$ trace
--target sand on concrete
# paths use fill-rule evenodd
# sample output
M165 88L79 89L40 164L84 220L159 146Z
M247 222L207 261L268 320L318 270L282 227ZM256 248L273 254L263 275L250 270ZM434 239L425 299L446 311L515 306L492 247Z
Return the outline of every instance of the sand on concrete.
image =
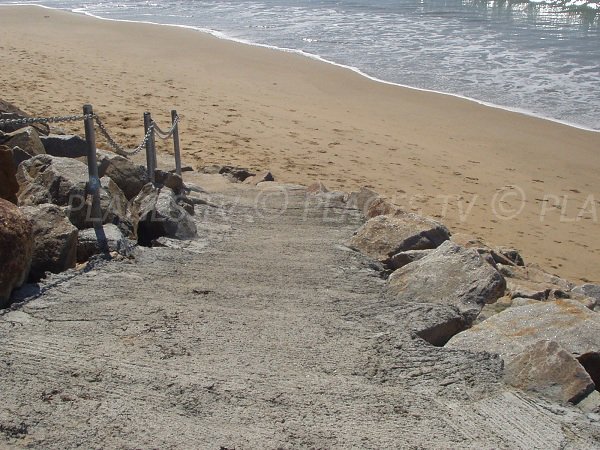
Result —
M197 167L219 162L271 170L280 181L307 183L320 179L332 188L348 190L364 185L390 196L396 203L442 220L454 232L467 232L496 244L513 246L521 250L527 260L572 280L600 281L599 201L600 134L450 96L403 88L372 81L352 71L295 54L226 41L190 29L101 20L71 13L35 7L1 7L0 12L1 97L38 116L80 112L83 103L91 102L118 141L134 147L142 139L142 111L149 110L164 129L168 125L170 109L176 108L182 116L181 139L186 162ZM64 127L82 133L80 124ZM172 151L162 144L161 151Z

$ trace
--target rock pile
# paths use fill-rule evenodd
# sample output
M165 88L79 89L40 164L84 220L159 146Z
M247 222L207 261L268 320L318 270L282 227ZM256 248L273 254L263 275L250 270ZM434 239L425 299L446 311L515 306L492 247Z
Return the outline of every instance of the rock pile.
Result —
M111 152L97 150L101 223L92 220L86 142L80 136L53 134L46 125L33 126L11 125L0 129L0 249L0 308L7 305L11 291L26 281L37 282L49 272L56 273L72 268L96 254L110 252L128 253L134 244L151 245L154 240L164 236L173 239L193 239L196 235L196 226L190 215L194 212L193 203L185 199L186 187L178 175L157 170L155 174L156 183L152 184L145 168ZM0 100L0 118L22 118L28 115L10 104Z
M346 207L360 210L366 221L346 245L383 264L388 275L386 297L377 303L377 311L361 312L375 315L385 326L408 325L407 331L433 345L474 352L498 353L505 363L505 382L516 388L536 393L554 401L576 403L586 412L600 412L600 286L591 284L578 286L525 262L518 251L511 248L491 246L478 239L463 235L452 235L445 226L431 219L403 211L370 189L365 188L341 197ZM332 193L320 182L307 187L307 195L332 199Z

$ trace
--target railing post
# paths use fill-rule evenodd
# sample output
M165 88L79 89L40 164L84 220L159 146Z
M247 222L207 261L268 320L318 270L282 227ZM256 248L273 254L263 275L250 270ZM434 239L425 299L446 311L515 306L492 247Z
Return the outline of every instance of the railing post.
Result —
M98 169L96 153L95 130L93 112L93 107L89 104L83 105L83 113L85 117L84 121L84 125L87 148L87 157L89 181L87 191L92 197L90 217L96 236L99 247L102 253L109 254L109 249L107 239L102 225L102 214L100 202L100 182L98 174Z
M146 143L146 154L147 166L148 174L152 183L156 182L155 181L155 177L156 161L154 153L154 135L153 132ZM144 131L145 135L147 134L152 122L151 114L148 112L144 112Z
M87 158L89 179L88 186L88 193L92 196L91 211L90 218L95 227L102 224L102 217L100 205L100 181L98 175L98 170L96 154L95 129L94 127L93 106L89 104L83 105L83 113L86 117L84 120L85 135L87 144Z
M174 125L173 134L173 140L174 150L176 169L176 173L180 176L182 176L181 163L180 147L179 138L178 123ZM176 109L171 111L172 124L175 124L178 115Z

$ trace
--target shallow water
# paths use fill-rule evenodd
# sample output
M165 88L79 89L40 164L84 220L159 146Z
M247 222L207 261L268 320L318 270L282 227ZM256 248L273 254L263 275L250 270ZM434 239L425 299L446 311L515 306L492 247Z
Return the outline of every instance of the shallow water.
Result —
M323 0L221 1L179 0L167 2L135 1L40 0L28 2L90 14L99 17L191 26L216 32L223 37L306 52L336 63L356 68L368 76L394 83L455 94L600 131L600 46L599 3L582 0L513 1L443 0L434 1L420 0ZM0 5L17 2L0 0Z

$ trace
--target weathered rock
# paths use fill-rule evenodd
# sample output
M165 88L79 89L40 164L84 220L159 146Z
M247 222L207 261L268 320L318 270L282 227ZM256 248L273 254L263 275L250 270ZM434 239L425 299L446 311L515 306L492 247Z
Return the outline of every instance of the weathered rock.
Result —
M0 99L0 119L10 119L27 118L31 117L30 115L14 105L4 100ZM9 125L4 125L0 126L0 130L7 132L13 132L28 125L22 124L13 124ZM46 124L39 123L31 125L41 134L48 134L49 126Z
M7 200L14 204L17 204L17 195L19 188L16 178L16 168L14 164L13 151L8 147L4 146L0 146L0 198Z
M524 306L538 303L539 301L532 298L516 297L518 298L512 298L512 301L511 306L514 307Z
M578 294L588 297L594 298L598 304L600 301L600 285L594 284L583 284L572 289L572 292Z
M53 157L49 155L38 155L22 163L17 170L17 180L19 184L18 200L20 206L29 206L50 203L60 206L68 206L67 215L74 225L81 224L86 221L87 211L85 207L85 199L88 174L86 165L74 159Z
M534 392L555 401L577 403L596 389L594 383L582 365L568 352L555 341L547 340L541 340L525 348L523 352L517 355L505 364L505 382L519 389Z
M34 155L38 155L45 154L45 150L38 133L34 127L25 127L10 133L4 134L0 137L0 144L5 145L11 148L18 146L19 147L28 153Z
M127 200L131 200L137 196L141 190L150 180L146 168L143 166L135 164L128 159L122 156L107 152L100 155L99 166L99 177L108 176L116 183L123 192Z
M105 176L100 179L100 201L102 216L102 224L113 224L118 226L125 237L133 237L133 225L129 219L127 210L128 206L128 202L124 194L117 184L110 178ZM86 198L86 207L91 209L91 197ZM89 222L82 222L80 229L88 228L85 225Z
M318 194L325 193L329 192L329 190L325 185L325 184L320 181L313 183L306 188L306 192L309 194Z
M44 277L46 272L58 273L74 267L76 263L77 241L78 232L76 227L72 225L66 215L66 209L52 204L39 205L22 207L22 211L31 221L33 225L34 249L29 280L36 282Z
M255 175L255 173L249 171L248 169L229 165L215 165L204 166L201 170L202 173L211 174L221 174L229 179L234 182L242 182L246 179Z
M0 199L0 308L4 308L8 305L11 293L13 289L19 287L27 278L30 268L33 251L33 235L31 222L27 218L19 209L16 205L4 199Z
M447 240L437 248L421 259L399 269L392 274L388 281L388 290L401 301L423 303L435 303L455 306L465 318L465 322L469 325L474 321L484 305L495 301L504 295L506 285L504 279L499 273L483 260L475 250L463 248Z
M350 247L384 263L392 256L398 253L413 250L433 249L449 238L449 233L445 226L439 223L412 213L404 213L400 216L377 216L366 222L355 234L348 243Z
M403 213L398 207L394 205L388 200L382 197L377 197L372 200L366 207L365 216L368 219L382 215L402 215Z
M253 176L249 177L244 180L244 183L249 184L256 185L259 183L267 181L275 181L274 176L268 171L253 175Z
M191 216L176 202L177 198L171 189L164 187L159 190L149 183L142 190L134 200L131 207L131 218L138 241L142 245L148 246L156 239L163 236L179 239L191 239L195 237L197 232L196 226Z
M524 266L524 261L518 250L512 248L502 247L501 247L496 250L500 253L500 254L507 258L515 265L520 266Z
M540 340L554 340L574 356L598 352L598 337L600 333L600 314L594 312L577 302L570 300L557 300L546 302L539 302L529 305L509 308L481 323L476 325L454 337L446 345L451 348L464 349L474 351L486 351L500 354L508 362L528 347Z
M466 329L469 326L463 314L457 308L445 305L431 304L419 304L414 306L419 310L413 310L414 315L410 323L410 328L415 334L431 344L435 346L444 346L448 340L458 333Z
M156 184L170 188L178 196L183 194L186 187L183 181L182 177L174 173L167 172L157 169L155 172L155 180Z
M87 156L87 144L85 140L79 136L75 135L62 135L50 134L46 136L40 136L40 138L46 153L53 156L74 158Z
M395 270L405 266L406 265L419 260L428 255L432 250L408 250L410 251L401 252L396 254L389 258L387 263L387 267L393 270Z
M87 261L91 256L105 252L114 252L123 253L128 251L132 244L129 240L124 237L119 227L113 224L106 224L101 227L96 228L90 228L79 231L79 240L76 253L77 257L77 262L81 263Z
M347 196L346 203L349 208L354 208L360 211L364 215L366 218L371 204L378 200L381 197L376 192L366 187L362 187L359 191L352 192Z
M512 266L508 267L502 264L497 264L498 270L507 278L507 289L512 297L532 298L543 301L570 297L569 292L574 284L546 272L534 265L524 266Z
M26 160L27 160L35 156L29 153L17 146L16 146L12 148L13 160L14 160L15 168L18 168L19 164Z
M600 392L596 391L593 391L576 405L585 413L591 413L600 414Z

